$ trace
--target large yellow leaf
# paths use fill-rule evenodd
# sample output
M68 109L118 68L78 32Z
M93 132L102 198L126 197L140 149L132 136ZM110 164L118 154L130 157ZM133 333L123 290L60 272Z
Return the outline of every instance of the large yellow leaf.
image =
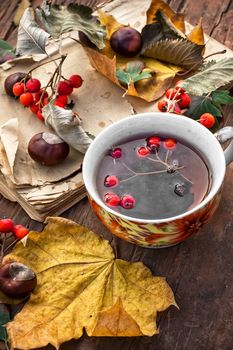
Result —
M139 57L140 61L143 61L146 67L154 72L154 74L151 78L137 82L136 84L131 83L128 88L121 85L116 76L116 69L120 67L120 68L124 68L129 59L118 56L115 56L112 58L103 53L93 49L85 47L85 49L91 64L97 71L112 81L120 87L125 90L125 94L132 96L139 97L149 102L151 102L161 97L170 86L177 72L183 70L180 67L173 65L163 63L157 60L144 57ZM131 59L131 61L139 59L137 58L135 59Z
M49 218L47 225L42 233L30 232L27 246L17 245L13 252L5 258L4 262L19 261L29 266L37 274L38 284L29 301L23 309L7 327L12 347L22 349L30 349L45 346L50 343L57 348L63 343L71 339L81 337L84 327L89 336L139 336L144 335L151 336L158 333L155 322L157 311L163 311L171 305L176 305L172 291L166 282L164 278L152 276L151 271L140 262L132 263L115 258L111 247L108 241L104 240L96 234L73 222L62 218Z

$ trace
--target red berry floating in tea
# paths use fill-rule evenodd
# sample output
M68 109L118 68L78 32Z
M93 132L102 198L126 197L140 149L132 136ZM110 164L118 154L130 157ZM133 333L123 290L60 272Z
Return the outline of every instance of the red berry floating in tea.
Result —
M150 150L146 147L143 146L137 149L137 151L138 155L143 157L147 156L150 152Z
M161 138L157 136L152 136L150 137L149 137L146 139L148 147L149 146L154 145L154 144L159 146L161 141Z
M116 159L121 158L122 154L122 152L121 148L114 148L110 153L113 158Z
M116 186L119 182L118 178L116 176L112 175L107 175L105 178L104 182L104 186L107 187L111 187Z
M107 205L112 206L118 206L120 203L120 199L117 194L113 193L109 192L111 193L106 193L104 196L104 201Z
M121 206L125 209L130 209L134 208L136 202L134 198L132 198L134 197L128 194L125 194L121 199L121 203L120 201Z
M175 148L177 143L177 141L173 139L169 138L171 139L166 139L164 142L164 147L169 150L171 150Z

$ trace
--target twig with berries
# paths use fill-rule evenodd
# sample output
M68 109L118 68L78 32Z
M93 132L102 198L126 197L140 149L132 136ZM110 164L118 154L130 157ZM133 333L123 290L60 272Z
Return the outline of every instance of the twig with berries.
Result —
M28 107L32 113L36 115L36 117L44 122L44 118L42 110L48 103L52 103L56 106L66 109L70 109L70 103L73 102L68 100L68 96L72 94L74 88L79 88L83 85L83 80L81 76L77 74L72 74L69 78L65 78L62 74L62 67L63 63L66 58L66 54L57 58L40 64L33 68L27 73L20 73L22 72L11 74L5 81L5 89L7 94L14 97L19 98L19 102L25 107ZM41 87L41 83L39 79L33 77L31 73L38 68L49 63L59 61L58 65L57 63L54 71L51 77L48 81L45 87Z
M8 218L4 218L0 220L0 235L1 233L0 240L0 263L1 265L4 256L16 243L24 238L28 235L28 229L22 225L15 225L12 219ZM6 242L8 241L13 238L13 241L9 244Z

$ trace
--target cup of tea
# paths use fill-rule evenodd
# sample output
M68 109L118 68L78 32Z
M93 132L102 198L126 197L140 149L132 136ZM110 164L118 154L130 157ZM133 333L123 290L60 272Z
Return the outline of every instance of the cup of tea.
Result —
M105 128L94 140L88 149L84 158L83 169L83 176L91 207L104 225L115 235L129 242L146 247L167 247L181 242L194 234L209 221L219 204L226 167L233 159L233 146L232 142L224 152L220 144L233 137L233 128L229 127L224 128L214 135L206 128L199 123L187 117L170 113L161 113L144 113L128 117Z

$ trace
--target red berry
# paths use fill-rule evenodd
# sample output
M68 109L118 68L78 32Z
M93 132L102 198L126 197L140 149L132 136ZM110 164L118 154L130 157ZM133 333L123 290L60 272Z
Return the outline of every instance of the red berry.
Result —
M81 86L83 82L83 80L81 76L79 75L72 75L69 79L72 83L74 88L78 88L81 87Z
M115 159L120 158L122 156L122 152L121 148L116 148L112 150L110 154L111 154L111 156Z
M181 114L182 113L180 107L176 104L174 108L174 113L177 114Z
M150 152L148 148L143 146L137 149L137 151L138 155L143 156L143 157L148 155Z
M39 109L39 108L38 104L33 103L33 104L29 106L31 107L29 107L32 113L37 114L37 113Z
M44 121L44 117L43 116L42 111L43 110L39 109L36 115L39 120Z
M43 98L42 103L43 106L47 106L45 105L49 104L50 100L48 97L44 97L46 98Z
M118 178L114 175L107 175L104 180L104 186L108 187L112 187L117 185L119 182Z
M25 89L25 84L20 82L18 82L14 84L12 90L14 95L18 97L19 96L24 93Z
M184 80L180 80L175 84L175 88L177 91L178 89L181 94L186 92L185 89L184 89L179 86Z
M114 206L118 206L120 203L120 199L117 194L113 193L106 193L104 196L104 201L107 205Z
M171 100L175 99L178 100L180 95L180 92L179 94L178 90L172 88L167 90L165 95L167 99Z
M212 114L208 113L205 113L201 115L200 119L200 123L204 126L209 129L213 127L215 123L215 118Z
M146 139L147 143L148 146L155 145L159 146L161 141L160 137L156 136L152 136Z
M23 238L28 234L29 230L23 226L21 225L15 225L13 229L13 232L16 237L17 238L21 240Z
M60 81L58 87L58 94L61 95L69 95L73 92L73 88L69 82L67 81Z
M58 95L56 99L56 101L59 101L62 102L65 106L68 102L68 96L66 95L59 95L61 96Z
M28 92L35 93L40 91L41 84L39 80L35 78L33 78L29 79L26 83L26 87L28 91Z
M121 199L121 203L120 201L121 206L125 209L132 209L135 205L135 200L131 195L127 194L125 194Z
M177 140L171 139L166 139L164 142L165 149L166 148L169 150L173 149L174 148L175 148L177 142L175 141Z
M48 92L42 89L40 91L34 94L34 100L35 102L39 102L40 99L43 93L43 98L49 97L48 96Z
M0 233L6 233L13 232L14 224L13 220L9 218L5 218L7 219L1 219L0 222Z
M191 100L188 94L184 93L180 95L178 103L179 107L183 109L185 108L189 108L188 107L190 104Z
M163 100L161 101L159 101L157 105L159 110L162 112L166 112L167 111L167 107L168 105L167 101Z
M21 93L19 100L21 104L27 107L32 104L33 104L34 100L33 102L33 96L30 92L26 92L22 94Z
M64 108L65 106L65 104L59 100L55 100L54 105L56 106L60 106L58 107Z

